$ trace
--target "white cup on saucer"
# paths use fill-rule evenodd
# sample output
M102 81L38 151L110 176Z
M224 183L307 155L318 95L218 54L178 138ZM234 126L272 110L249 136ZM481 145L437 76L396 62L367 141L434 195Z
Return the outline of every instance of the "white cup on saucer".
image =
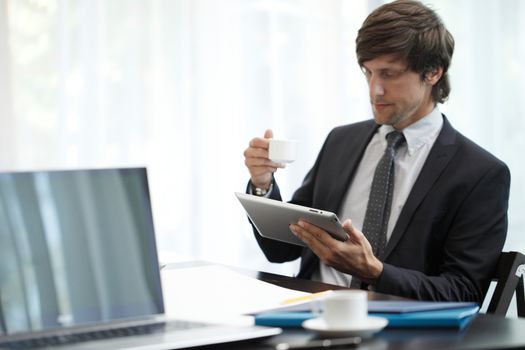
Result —
M293 140L271 139L269 141L269 159L277 163L292 163L296 159L297 153L297 141Z
M323 312L322 317L328 329L349 329L362 327L367 322L368 316L368 310L367 295L366 291L356 290L341 290L337 291L334 291L323 300Z
M320 336L329 337L370 337L375 333L387 326L388 320L382 317L374 317L368 316L368 300L366 291L358 290L338 290L331 293L322 300L323 313L320 317L312 318L303 322L302 325L307 330L315 332Z

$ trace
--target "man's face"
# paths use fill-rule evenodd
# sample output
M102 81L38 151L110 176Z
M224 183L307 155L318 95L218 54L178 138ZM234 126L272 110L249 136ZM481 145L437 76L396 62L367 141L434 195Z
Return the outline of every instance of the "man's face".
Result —
M431 97L432 86L438 81L441 73L435 83L433 78L422 81L419 73L413 72L407 68L407 63L396 55L383 55L371 60L364 62L362 68L367 80L369 87L369 94L375 120L379 124L391 125L400 130L413 123L432 111L435 105Z

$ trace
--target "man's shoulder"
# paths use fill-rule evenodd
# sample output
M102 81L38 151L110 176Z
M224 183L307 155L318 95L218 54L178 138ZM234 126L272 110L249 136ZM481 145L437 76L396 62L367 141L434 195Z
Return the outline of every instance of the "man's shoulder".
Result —
M367 144L378 126L373 119L339 126L333 128L326 138L324 146L325 149L335 147L335 148L350 149L358 149Z
M342 135L346 136L353 133L358 134L365 132L373 132L378 126L374 120L375 119L370 119L366 120L348 124L338 126L332 129L329 135L340 136Z
M445 141L445 144L450 142L458 146L458 155L462 160L462 162L466 162L470 164L475 164L476 166L481 168L486 167L494 167L492 166L508 168L506 164L489 151L457 130L452 127L449 122L445 118L445 123L443 127L441 138L439 136L437 140L441 139L441 142ZM449 134L444 136L442 133Z

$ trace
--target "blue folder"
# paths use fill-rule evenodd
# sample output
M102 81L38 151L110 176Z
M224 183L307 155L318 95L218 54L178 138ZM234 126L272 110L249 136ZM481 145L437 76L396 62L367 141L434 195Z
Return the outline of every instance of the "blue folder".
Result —
M370 316L385 317L389 322L387 328L449 328L462 329L477 315L479 308L476 303L472 305L452 307L439 310L435 304L429 311L395 312L369 312ZM321 314L310 312L268 312L255 315L255 324L258 325L282 327L301 327L302 322L311 318L319 317Z
M419 312L437 310L461 309L468 308L474 308L478 306L478 304L473 302L444 302L426 301L404 300L372 300L368 302L368 309L369 313L400 313ZM309 310L300 310L304 312Z
M387 318L389 322L387 327L394 328L452 328L463 329L477 314L479 309L478 305L473 307L468 307L452 309L402 313L370 313L370 315Z

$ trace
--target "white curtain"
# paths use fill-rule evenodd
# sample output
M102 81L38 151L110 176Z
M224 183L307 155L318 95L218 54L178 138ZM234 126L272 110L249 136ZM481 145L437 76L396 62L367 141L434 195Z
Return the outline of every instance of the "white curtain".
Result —
M358 29L368 13L383 1L301 0L0 0L0 165L3 170L102 167L141 165L148 166L161 259L166 262L181 258L200 259L289 274L296 272L297 264L269 265L259 251L246 218L233 193L244 190L248 179L242 153L250 139L272 128L276 137L298 139L300 144L298 160L276 175L285 199L289 199L314 161L327 132L334 126L370 118L366 83L356 64L354 41ZM525 2L517 0L437 0L424 2L437 10L456 39L456 50L450 74L453 87L451 98L441 109L459 130L506 162L513 176L506 249L525 251L522 229L525 225L525 169L520 151L525 149L525 120L520 102L525 100L523 63L525 59Z

